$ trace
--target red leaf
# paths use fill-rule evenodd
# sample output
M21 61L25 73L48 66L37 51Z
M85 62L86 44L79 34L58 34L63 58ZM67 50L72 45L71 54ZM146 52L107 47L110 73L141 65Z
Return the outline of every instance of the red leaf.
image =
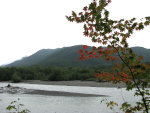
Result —
M85 52L86 53L88 53L87 49Z
M92 58L93 58L93 55L90 55L87 57Z
M118 60L119 59L115 57L114 60Z
M115 78L116 77L112 76L112 80L115 80Z
M127 77L127 74L123 74L123 77Z
M86 60L86 58L84 57L82 57L82 60Z
M85 60L87 59L83 56L82 55L79 59L78 57L78 60Z
M99 58L98 54L96 57L95 55L95 58Z
M88 47L89 46L85 45L84 44L83 49L87 49Z
M103 52L103 49L101 49L100 52Z
M77 52L80 54L84 53L83 52L83 50L81 49Z
M92 54L92 51L89 51L89 54Z
M94 52L93 55L96 55L98 53Z
M122 75L121 71L120 73L119 71L119 75Z
M96 47L94 46L93 45L92 50L96 50Z
M135 68L131 69L131 72L134 72L135 69L133 69Z

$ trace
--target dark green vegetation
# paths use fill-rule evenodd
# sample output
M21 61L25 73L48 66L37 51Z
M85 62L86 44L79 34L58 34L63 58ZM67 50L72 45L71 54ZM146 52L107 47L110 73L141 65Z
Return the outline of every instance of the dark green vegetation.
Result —
M55 81L59 81L66 80L64 81L71 80L95 80L94 73L95 73L100 69L98 68L81 68L83 69L77 68L71 68L73 67L63 68L55 67L43 68L36 66L38 67L25 68L27 67L21 67L15 68L17 67L0 68L0 81L8 81L10 80L14 82L20 82L22 80L44 80Z
M33 67L14 67L0 68L0 81L6 81L21 82L23 80L38 80L55 81L61 81L76 80L80 80L93 81L97 80L94 74L97 73L104 71L112 71L108 68L95 67L91 68L74 68L70 67L66 68L56 67L49 67L45 68L37 66ZM149 73L145 75L143 75L144 79L146 77L150 74L150 70ZM98 80L101 81L101 79Z
M95 66L103 68L105 67L107 68L113 65L112 64L112 63L102 59L103 58L93 59L89 59L84 61L80 61L78 60L79 56L78 51L80 49L82 49L83 45L79 45L77 46L67 47L56 49L45 49L41 50L30 56L14 62L10 64L5 66L6 67L30 67L38 65L38 66L45 67L50 67L54 66L61 67L81 67L83 68L88 67L90 68ZM143 62L150 62L150 49L146 49L142 47L133 47L132 50L138 55L142 55L144 57ZM89 47L88 46L88 50L90 50L93 48Z

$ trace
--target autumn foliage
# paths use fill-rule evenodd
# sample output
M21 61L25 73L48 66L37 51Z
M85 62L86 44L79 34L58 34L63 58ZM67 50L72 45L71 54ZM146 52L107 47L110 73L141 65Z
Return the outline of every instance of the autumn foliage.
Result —
M144 75L147 74L150 69L150 66L142 62L143 57L141 56L136 55L129 46L127 41L128 37L129 39L134 32L135 31L140 31L144 29L145 27L150 25L150 17L146 17L142 18L139 20L135 18L132 18L128 20L123 19L117 20L113 20L109 18L109 12L105 7L109 5L110 2L111 4L111 0L100 0L98 1L94 0L89 5L84 7L82 12L81 12L77 14L73 11L71 16L66 16L66 17L70 22L83 23L84 32L83 33L85 36L91 38L92 42L97 43L99 43L99 47L93 47L91 51L87 51L88 46L84 44L83 48L78 51L78 53L82 56L80 56L79 60L83 60L102 57L103 59L111 62L114 63L114 67L112 67L112 71L110 72L100 72L95 74L94 76L105 80L115 82L113 83L123 82L127 85L127 90L131 90L136 87L137 89L135 95L139 96L139 94L142 98L141 102L138 102L136 106L132 107L129 105L125 103L121 106L126 105L127 109L121 109L127 113L130 113L138 111L142 111L148 113L150 108L150 104L149 97L150 93L144 88L148 87L148 82L150 77L148 78L144 78ZM105 48L104 50L103 46L107 46L106 50Z

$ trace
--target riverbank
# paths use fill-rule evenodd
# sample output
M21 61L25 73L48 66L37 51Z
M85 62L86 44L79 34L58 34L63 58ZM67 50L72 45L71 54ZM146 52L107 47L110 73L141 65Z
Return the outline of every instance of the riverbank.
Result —
M22 83L35 84L51 85L57 85L72 86L78 86L93 87L109 87L124 88L125 86L125 84L123 83L114 84L109 82L103 82L89 81L47 81L33 80L25 80L27 81L22 81Z
M6 83L5 81L6 86L4 87L7 87L8 91L4 91L4 92L2 91L4 90L0 91L0 93L8 92L6 93L9 93L9 91L12 95L12 91L14 95L16 92L16 94L21 92L23 94L29 94L38 95L55 96L65 96L82 97L98 97L106 96L108 95L103 95L99 94L101 95L89 94L85 94L72 92L60 91L49 91L42 89L43 90L33 89L32 88L30 89L24 88L24 89L18 84L28 84L35 85L33 84L38 85L36 84L43 85L53 85L58 86L56 85L61 86L71 86L92 87L104 87L115 88L113 87L120 88L124 88L125 86L125 84L121 83L115 84L107 82L103 82L89 81L48 81L32 80L25 80L27 81L23 81L20 83L16 83L14 84L10 82L10 81ZM7 83L9 84L9 82L11 86L12 87L8 88ZM17 85L18 87L15 86ZM3 89L5 88L1 88ZM9 90L10 88L10 91ZM20 90L21 89L23 90ZM20 92L17 92L18 91Z

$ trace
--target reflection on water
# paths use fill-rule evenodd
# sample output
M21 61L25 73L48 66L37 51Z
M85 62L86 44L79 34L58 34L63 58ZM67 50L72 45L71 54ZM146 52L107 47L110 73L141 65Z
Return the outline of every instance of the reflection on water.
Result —
M33 113L114 113L114 111L111 111L108 109L107 109L105 104L101 104L100 101L104 98L102 97L75 97L55 96L50 96L36 95L20 94L16 94L0 93L0 97L2 100L0 103L0 113L6 113L5 107L6 108L12 100L17 100L17 98L20 98L22 103L26 106L24 107L27 108ZM124 89L110 88L105 88L89 87L69 86L65 86L45 85L29 84L25 84L19 83L21 84L10 84L16 87L21 87L29 89L35 89L53 91L58 91L73 92L89 94L98 94L111 96L106 98L109 100L113 100L119 102L117 103L121 103L124 101L122 97L124 97L126 101L131 101L129 102L134 103L138 98L133 97L134 92L128 92ZM6 86L8 84L6 83L0 83L0 87ZM117 111L120 113L120 111L116 110L115 111Z

